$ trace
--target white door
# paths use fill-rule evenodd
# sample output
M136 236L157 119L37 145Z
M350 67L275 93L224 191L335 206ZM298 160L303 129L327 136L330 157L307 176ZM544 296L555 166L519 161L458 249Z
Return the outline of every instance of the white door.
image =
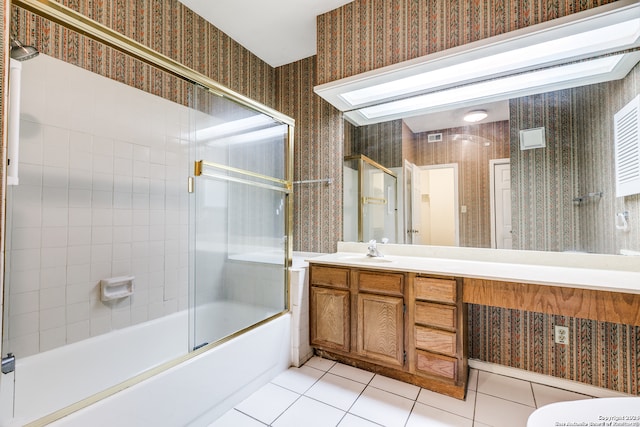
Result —
M510 169L509 158L491 161L492 201L492 246L495 248L508 249L512 248L511 204Z
M419 167L405 160L404 167L404 203L405 235L405 243L410 244L421 244L420 236L421 206L421 171Z
M422 166L422 192L421 196L422 212L422 243L441 246L459 246L458 186L458 169L457 164L445 164L443 165Z

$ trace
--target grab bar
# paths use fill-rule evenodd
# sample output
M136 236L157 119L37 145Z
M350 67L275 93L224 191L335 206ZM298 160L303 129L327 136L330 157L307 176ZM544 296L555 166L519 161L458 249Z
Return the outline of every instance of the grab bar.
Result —
M293 184L303 184L322 183L326 183L326 185L330 185L334 182L332 178L325 178L323 179L316 179L306 180L294 181Z
M211 178L240 183L257 187L269 189L286 193L290 193L292 185L289 181L284 180L242 169L207 161L202 160L194 162L194 176L205 176ZM283 187L279 186L226 175L217 173L213 173L204 171L204 166L222 170L239 174L246 176L274 182L283 185Z

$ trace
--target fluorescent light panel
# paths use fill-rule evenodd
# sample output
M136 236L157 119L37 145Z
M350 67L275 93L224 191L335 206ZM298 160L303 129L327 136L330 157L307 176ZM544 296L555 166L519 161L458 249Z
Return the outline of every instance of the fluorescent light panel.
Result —
M259 130L228 136L210 141L207 145L212 146L220 147L237 145L267 141L275 141L276 138L281 138L284 143L288 134L288 129L287 125L281 124L277 124L277 125Z
M341 111L348 112L361 108L469 84L597 57L640 47L640 3L636 0L619 0L605 5L453 48L317 86L313 90Z
M529 69L534 66L539 67L578 57L587 56L611 47L631 45L640 39L640 19L634 19L616 24L506 51L435 69L408 77L344 93L339 95L353 107L357 107L374 102L382 102L388 99L410 94L473 81L486 76L503 75Z
M271 118L265 115L259 114L236 120L226 122L194 131L193 139L199 141L205 141L218 138L222 138L228 136L243 133L249 130L260 128L267 126L272 126L277 123Z
M618 55L559 66L472 84L368 107L345 113L348 118L358 125L369 124L391 119L437 111L453 107L507 99L571 87L583 84L589 84L610 80L612 73L617 73L616 79L626 75L629 71L640 59L640 52L635 52L624 55Z

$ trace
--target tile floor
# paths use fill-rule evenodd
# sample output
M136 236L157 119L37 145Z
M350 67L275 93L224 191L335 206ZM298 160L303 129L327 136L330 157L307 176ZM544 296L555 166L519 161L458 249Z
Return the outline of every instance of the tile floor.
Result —
M287 370L214 422L210 427L258 427L262 426L287 427L367 427L371 426L402 427L442 427L446 426L461 427L524 427L530 414L537 408L555 402L591 398L585 395L473 369L471 370L466 400L462 401L423 389L419 387L318 357L313 357L304 366Z

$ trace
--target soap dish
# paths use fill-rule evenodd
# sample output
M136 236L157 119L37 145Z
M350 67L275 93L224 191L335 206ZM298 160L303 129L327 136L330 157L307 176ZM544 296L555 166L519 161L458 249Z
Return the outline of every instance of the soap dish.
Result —
M110 301L127 297L132 295L134 290L134 276L124 276L120 277L117 277L100 280L101 296L101 301Z

